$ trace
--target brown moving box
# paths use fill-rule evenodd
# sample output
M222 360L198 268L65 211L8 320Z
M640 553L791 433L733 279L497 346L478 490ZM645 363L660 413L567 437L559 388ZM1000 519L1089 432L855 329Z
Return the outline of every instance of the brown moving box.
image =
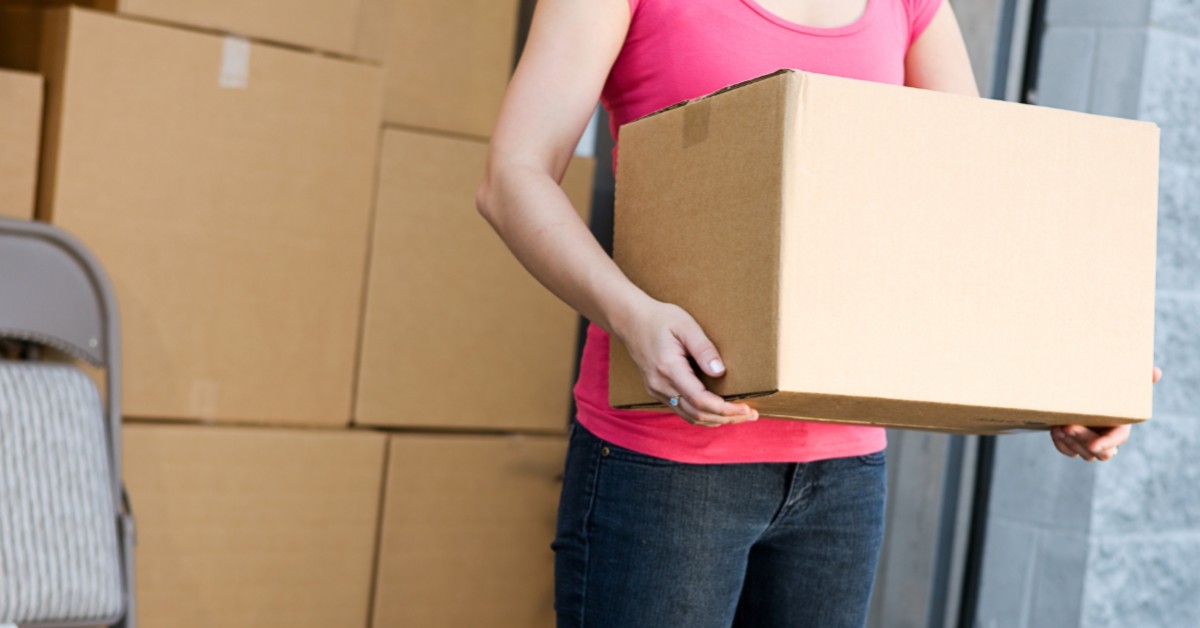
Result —
M514 628L553 627L553 555L551 550L566 442L562 437L401 435L391 438L372 627L381 628L416 626Z
M487 147L483 142L389 129L384 131L359 375L355 422L370 425L561 431L566 429L578 316L528 274L474 208L474 195L484 169ZM575 158L562 184L575 206L586 214L591 194L593 160Z
M368 19L374 6L385 0L84 0L78 4L92 5L96 8L174 23L231 32L259 39L348 55L355 53L361 20Z
M28 219L33 217L39 147L41 132L43 82L40 76L19 72L0 70L0 128L0 216Z
M44 58L48 94L38 217L70 230L93 250L112 278L120 304L124 335L124 405L127 416L264 423L346 425L350 417L382 92L382 72L375 67L79 9L49 11L44 36L51 54Z
M137 521L137 601L140 625L154 627L366 627L368 620L382 481L385 470L386 436L367 432L240 428L127 423L124 427L124 475Z
M636 121L622 128L615 240L617 262L633 280L655 297L690 310L723 353L729 374L707 385L726 398L749 398L763 415L983 433L1064 423L1106 426L1150 418L1154 309L1158 130L1151 124L795 72L785 72ZM639 406L651 402L625 349L614 342L610 397L614 405Z
M515 58L520 0L371 0L377 4L367 8L372 19L364 19L357 53L364 58L381 60L387 72L387 82L384 118L387 123L482 137L491 135Z

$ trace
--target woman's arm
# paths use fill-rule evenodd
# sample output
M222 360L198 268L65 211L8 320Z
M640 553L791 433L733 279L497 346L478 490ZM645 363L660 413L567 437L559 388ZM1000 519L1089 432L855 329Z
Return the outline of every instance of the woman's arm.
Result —
M566 303L624 342L643 373L648 390L662 402L679 393L683 398L678 411L687 421L701 425L716 425L758 418L747 405L729 403L705 389L688 364L689 354L712 377L725 372L717 351L691 316L678 307L654 300L630 282L598 244L558 185L581 135L592 114L613 63L621 49L631 20L628 0L539 0L525 49L507 92L490 148L487 169L477 194L477 207L528 271Z

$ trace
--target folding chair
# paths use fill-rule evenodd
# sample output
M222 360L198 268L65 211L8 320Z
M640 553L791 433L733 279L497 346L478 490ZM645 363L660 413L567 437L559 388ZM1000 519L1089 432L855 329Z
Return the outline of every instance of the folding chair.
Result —
M0 353L0 628L41 628L108 625L134 628L133 521L121 479L120 446L119 326L115 301L108 280L93 256L79 242L61 230L45 224L0 218L0 340L6 350ZM84 371L62 360L55 362L36 359L47 346L104 369L104 397ZM6 359L4 353L16 353L18 359Z

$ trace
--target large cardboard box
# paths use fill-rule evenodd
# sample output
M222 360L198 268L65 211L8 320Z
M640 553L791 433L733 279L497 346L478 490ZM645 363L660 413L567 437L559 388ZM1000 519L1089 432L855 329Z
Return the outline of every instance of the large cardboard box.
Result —
M359 36L357 53L364 58L380 60L386 69L387 82L384 118L386 123L481 137L490 137L515 60L520 0L371 0L377 4L370 7Z
M274 627L367 626L385 461L386 436L367 432L241 428L127 423L124 427L124 474L137 524L136 569L139 624L147 628Z
M348 55L355 54L360 23L371 18L373 5L385 0L86 0L82 0L80 4L89 4L97 8L174 23L230 32L259 39Z
M376 67L74 8L47 13L43 65L48 86L45 142L40 184L39 217L71 231L92 249L113 279L123 319L123 403L127 416L241 422L346 425L350 417L383 81Z
M389 129L384 132L357 394L355 422L369 425L520 430L566 430L578 316L531 277L474 209L474 196L484 169L487 147L479 141ZM584 215L589 206L594 161L576 157L561 184Z
M616 261L650 295L690 310L724 355L729 373L705 384L725 397L747 399L765 415L982 433L1063 423L1107 426L1150 418L1154 307L1158 129L1152 124L786 71L643 119L622 127L615 224ZM625 349L614 342L610 399L615 406L639 406L651 402Z
M33 218L39 146L41 131L43 83L40 76L19 72L0 70L0 128L0 216L28 219Z
M532 628L553 626L553 554L551 550L566 442L562 437L401 435L391 438L372 621L373 628L394 628L414 626L449 628Z

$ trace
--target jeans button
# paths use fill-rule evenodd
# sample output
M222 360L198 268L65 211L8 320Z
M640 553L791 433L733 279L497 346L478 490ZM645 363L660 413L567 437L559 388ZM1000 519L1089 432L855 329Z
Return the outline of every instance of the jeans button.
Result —
M600 451L600 452L603 457L607 457L609 456L611 452L609 448L607 446L603 446Z

